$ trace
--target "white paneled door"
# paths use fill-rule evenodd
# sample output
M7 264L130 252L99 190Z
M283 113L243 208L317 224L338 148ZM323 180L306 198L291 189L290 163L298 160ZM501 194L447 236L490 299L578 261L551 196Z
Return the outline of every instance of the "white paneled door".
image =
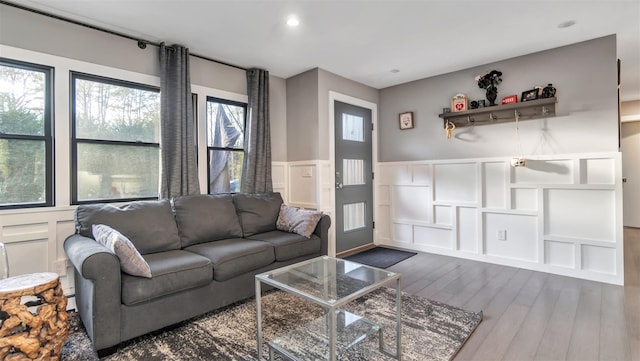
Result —
M335 101L334 105L335 115L335 163L336 247L336 253L347 251L373 242L373 217L372 156L372 123L371 110L341 102Z

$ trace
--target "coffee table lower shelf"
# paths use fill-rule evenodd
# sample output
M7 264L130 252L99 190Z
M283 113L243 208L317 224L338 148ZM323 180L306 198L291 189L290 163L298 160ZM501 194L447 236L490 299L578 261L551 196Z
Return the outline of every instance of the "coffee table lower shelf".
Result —
M276 354L287 360L294 361L328 359L330 344L328 337L329 333L329 312L325 315L293 330L288 333L268 342L269 352L269 360L274 361ZM382 338L380 334L380 326L366 319L344 310L336 310L336 354L341 354L363 341L370 336L378 334L380 346L382 350Z

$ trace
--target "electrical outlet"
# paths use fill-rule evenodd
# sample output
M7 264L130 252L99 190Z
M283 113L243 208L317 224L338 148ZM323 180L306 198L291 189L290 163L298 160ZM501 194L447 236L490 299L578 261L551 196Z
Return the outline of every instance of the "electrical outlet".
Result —
M499 229L497 232L497 240L502 241L506 241L506 230L504 229Z

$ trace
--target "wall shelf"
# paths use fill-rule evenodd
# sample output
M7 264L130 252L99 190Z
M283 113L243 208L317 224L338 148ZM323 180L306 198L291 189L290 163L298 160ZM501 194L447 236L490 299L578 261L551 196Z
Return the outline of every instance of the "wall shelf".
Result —
M557 99L553 97L548 98L510 104L487 107L458 112L450 112L439 114L439 118L443 118L443 124L446 129L447 122L455 123L456 128L477 125L484 125L509 122L515 121L517 111L520 121L529 120L555 116Z

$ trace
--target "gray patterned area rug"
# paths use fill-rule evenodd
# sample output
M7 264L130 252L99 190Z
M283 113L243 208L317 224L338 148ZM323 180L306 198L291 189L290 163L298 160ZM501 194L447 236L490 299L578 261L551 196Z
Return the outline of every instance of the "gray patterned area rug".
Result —
M257 360L256 344L255 299L250 299L121 344L117 352L103 359L108 361L150 360ZM441 303L410 295L402 294L402 339L403 359L419 361L434 360L451 360L466 341L482 319L482 312L473 313ZM323 310L309 302L281 291L270 291L263 298L263 332L267 341L292 330L321 316ZM382 288L348 304L347 310L382 326L385 349L395 351L395 289ZM72 330L62 352L62 360L98 360L96 354L76 313L71 313ZM378 337L372 336L340 356L340 360L392 360L378 350ZM265 344L263 357L268 357L268 349Z

